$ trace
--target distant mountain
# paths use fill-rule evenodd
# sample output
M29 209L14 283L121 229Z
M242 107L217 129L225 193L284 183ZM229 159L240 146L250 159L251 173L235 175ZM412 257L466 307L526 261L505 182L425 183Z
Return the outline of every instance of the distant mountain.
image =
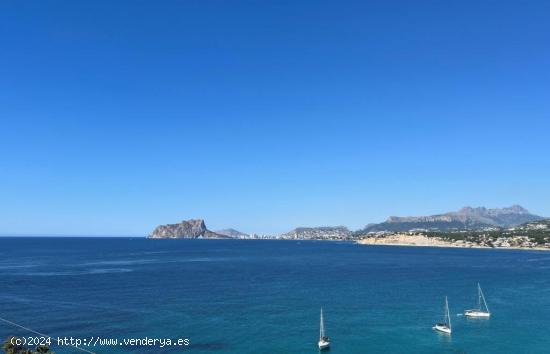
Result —
M279 236L279 238L286 239L343 239L348 238L352 234L350 230L343 226L336 226L334 227L328 226L326 227L299 227L292 230Z
M231 228L229 228L227 229L220 230L214 231L218 234L223 235L230 237L235 238L249 237L249 235L247 234Z
M192 219L185 221L185 220L178 224L169 224L157 226L153 232L149 236L149 238L171 238L175 239L182 238L228 238L228 236L222 235L211 231L207 229L203 219Z
M414 217L403 217L391 216L384 222L377 224L370 224L355 234L365 234L371 232L391 231L396 232L420 229L435 231L468 230L475 230L493 227L503 227L505 228L533 221L541 220L545 218L530 213L524 208L518 205L514 205L510 207L490 209L483 207L465 207L457 211L438 215Z

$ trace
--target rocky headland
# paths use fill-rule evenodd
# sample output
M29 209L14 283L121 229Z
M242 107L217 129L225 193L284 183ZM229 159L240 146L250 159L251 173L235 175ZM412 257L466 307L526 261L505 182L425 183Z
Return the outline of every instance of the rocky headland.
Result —
M228 236L216 233L208 230L203 219L193 219L189 220L185 220L176 224L158 225L148 237L155 239L169 238L170 239L183 239L206 238L214 239L223 238L231 238Z

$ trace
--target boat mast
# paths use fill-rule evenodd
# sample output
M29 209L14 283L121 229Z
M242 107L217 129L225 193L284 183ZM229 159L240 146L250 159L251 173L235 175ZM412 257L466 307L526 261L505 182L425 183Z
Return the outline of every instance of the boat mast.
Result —
M488 313L490 312L487 305L484 295L480 286L478 282L479 295L480 301L479 307L481 308L481 302L482 300L485 307L486 312Z
M321 306L320 323L320 338L321 340L324 336L324 325L323 314L323 310Z
M481 310L482 294L480 285L478 282L478 311L482 311Z
M445 311L446 321L444 322L448 323L448 326L450 330L451 328L451 320L449 312L448 302L447 295L445 298Z

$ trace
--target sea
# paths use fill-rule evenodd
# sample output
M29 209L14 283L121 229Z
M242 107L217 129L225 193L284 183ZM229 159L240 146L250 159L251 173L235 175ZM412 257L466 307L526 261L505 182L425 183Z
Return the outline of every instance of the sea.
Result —
M96 353L318 353L319 319L321 306L324 312L326 333L332 340L330 354L376 353L512 353L550 353L550 252L539 251L381 246L362 246L350 242L259 240L154 240L142 238L96 238L0 237L0 336L3 341L11 335L25 338L39 336L14 324L54 338L88 339L80 348ZM460 314L476 305L478 282L483 289L491 314L490 319L468 319ZM443 319L445 295L449 302L453 332L450 336L432 331L432 326ZM73 347L54 343L50 348L57 353L80 353ZM150 345L144 339L172 339L171 345ZM103 345L90 343L98 339L120 340ZM123 339L142 339L132 345L120 344ZM179 339L187 339L187 345L173 344Z

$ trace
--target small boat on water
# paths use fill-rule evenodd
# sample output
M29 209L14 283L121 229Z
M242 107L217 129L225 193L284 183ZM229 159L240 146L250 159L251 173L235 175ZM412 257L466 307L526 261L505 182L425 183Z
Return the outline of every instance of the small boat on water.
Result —
M468 317L475 318L489 318L490 316L490 312L487 305L485 298L479 283L478 284L478 301L477 308L473 309L465 310L464 315Z
M320 318L320 333L319 337L318 346L320 350L328 349L330 346L330 339L325 335L324 322L323 314L323 310L321 307Z
M449 311L448 300L446 296L445 298L445 305L444 322L435 324L432 328L437 331L450 335L452 331L451 322Z

